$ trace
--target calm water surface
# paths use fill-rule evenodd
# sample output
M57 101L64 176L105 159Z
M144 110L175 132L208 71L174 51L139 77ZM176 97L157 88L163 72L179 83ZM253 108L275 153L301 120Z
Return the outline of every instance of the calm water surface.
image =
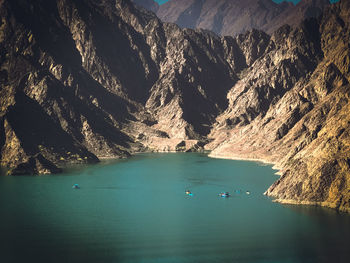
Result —
M196 262L200 263L213 262L349 262L350 254L350 216L327 209L311 207L285 206L271 202L263 193L277 178L270 166L264 166L251 162L212 159L200 154L148 154L137 156L127 160L77 168L67 171L64 175L33 177L0 177L0 263L13 262L88 262L105 263L134 262L167 263ZM224 190L232 193L232 197L224 199L217 195ZM194 195L190 197L184 195L185 189L190 189ZM71 188L76 182L82 187L79 191ZM251 191L250 195L245 194L246 190Z

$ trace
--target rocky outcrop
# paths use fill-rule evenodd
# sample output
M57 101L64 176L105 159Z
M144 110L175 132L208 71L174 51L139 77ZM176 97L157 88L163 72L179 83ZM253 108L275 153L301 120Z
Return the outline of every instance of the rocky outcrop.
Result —
M90 0L82 2L77 0L32 1L6 0L0 2L1 23L0 28L0 108L0 149L1 165L8 168L10 174L44 174L57 172L69 163L97 162L101 158L124 158L135 152L150 151L195 151L210 150L213 157L260 159L274 163L280 168L281 177L266 193L284 202L315 203L348 211L350 206L349 197L349 76L349 1L343 1L328 8L320 18L306 20L299 27L283 26L270 35L258 30L252 30L234 37L220 37L211 32L203 30L182 29L175 24L163 23L151 12L134 6L130 0Z
M307 20L299 29L292 29L287 26L281 28L274 33L264 55L254 62L252 66L242 74L241 78L228 94L229 108L217 118L217 123L209 136L214 140L206 148L213 150L211 156L217 157L259 159L276 164L280 170L281 178L267 190L266 194L275 197L278 201L287 203L320 204L349 212L350 202L350 173L348 144L349 119L348 115L349 107L349 23L347 18L350 10L348 0L340 3L326 10L321 20Z
M271 0L247 0L243 1L221 0L171 0L159 7L157 14L163 21L175 23L184 28L201 28L210 30L220 35L236 35L252 29L257 29L262 30L268 33L272 33L280 27L286 24L293 26L297 26L305 19L319 16L322 12L323 8L329 5L329 0L302 0L295 7L292 3L284 2L277 4Z

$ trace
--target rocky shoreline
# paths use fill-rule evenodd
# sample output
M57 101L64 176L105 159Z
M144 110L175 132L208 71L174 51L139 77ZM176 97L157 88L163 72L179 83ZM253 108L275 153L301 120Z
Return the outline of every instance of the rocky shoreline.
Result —
M268 190L264 192L265 193L263 194L271 197L273 202L277 202L282 204L295 205L305 205L316 206L325 207L333 209L335 209L340 212L346 213L350 213L350 208L346 207L340 207L335 204L331 202L306 201L299 201L291 199L282 199L270 194L269 195L269 190ZM276 170L275 175L282 177L283 173L282 170L284 169L277 164L268 160L260 158L253 158L236 156L220 154L216 154L212 155L213 154L209 153L208 157L213 158L224 159L233 160L250 161L257 162L263 164L269 165L273 165L271 169Z
M273 202L277 202L282 204L291 205L300 205L313 206L326 207L331 209L335 209L340 212L345 213L350 213L350 209L345 207L340 207L340 208L333 203L329 202L322 202L302 201L298 201L287 199L277 199L279 198L275 199L274 198Z

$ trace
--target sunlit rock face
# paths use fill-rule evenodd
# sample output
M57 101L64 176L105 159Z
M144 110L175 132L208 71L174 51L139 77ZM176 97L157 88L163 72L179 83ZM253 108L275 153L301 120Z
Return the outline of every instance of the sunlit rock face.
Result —
M251 67L241 72L240 79L228 93L229 106L227 110L218 117L209 137L214 140L205 147L212 150L211 155L217 157L262 159L276 164L280 170L281 178L265 192L282 202L291 203L318 204L349 211L350 186L349 121L349 65L350 61L349 42L349 1L342 2L326 10L320 20L306 20L297 30L286 26L273 33L267 51Z
M61 168L70 163L85 163L96 162L102 158L122 158L139 151L195 151L210 150L213 157L262 159L277 164L282 176L266 193L284 202L315 203L340 209L345 211L349 209L349 89L350 65L349 42L349 2L344 1L327 8L320 18L305 20L299 27L283 26L271 34L255 29L233 37L221 37L209 31L202 30L182 29L175 24L164 23L152 13L136 6L128 0L89 0L84 2L76 0L36 1L8 0L1 2L0 44L1 48L0 73L0 133L1 165L8 167L10 174L43 174L59 172Z
M243 1L221 0L171 0L160 6L157 12L158 17L163 21L175 23L184 28L201 28L210 30L220 35L236 35L252 29L259 29L271 34L277 29L285 24L293 26L297 26L305 19L319 16L322 12L323 8L329 5L329 0L302 0L295 6L289 2L284 2L277 4L271 0L247 0Z

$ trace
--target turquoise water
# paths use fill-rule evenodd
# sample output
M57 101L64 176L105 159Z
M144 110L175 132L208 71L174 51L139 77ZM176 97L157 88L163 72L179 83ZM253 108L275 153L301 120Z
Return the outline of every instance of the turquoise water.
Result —
M134 157L128 160L118 161L72 169L61 175L36 177L0 177L0 262L96 262L100 263L119 262L175 262L261 262L265 263L288 262L349 262L350 226L350 215L339 214L332 210L313 207L297 206L284 206L273 202L262 194L277 178L270 166L264 166L251 162L211 159L201 154L178 153L174 154L147 154ZM229 191L233 195L229 198L222 198L217 195L223 191ZM192 198L184 194L185 189L190 189L193 194ZM82 189L76 190L71 188L76 182ZM246 190L251 191L250 195L245 194ZM233 192L240 189L241 193Z

